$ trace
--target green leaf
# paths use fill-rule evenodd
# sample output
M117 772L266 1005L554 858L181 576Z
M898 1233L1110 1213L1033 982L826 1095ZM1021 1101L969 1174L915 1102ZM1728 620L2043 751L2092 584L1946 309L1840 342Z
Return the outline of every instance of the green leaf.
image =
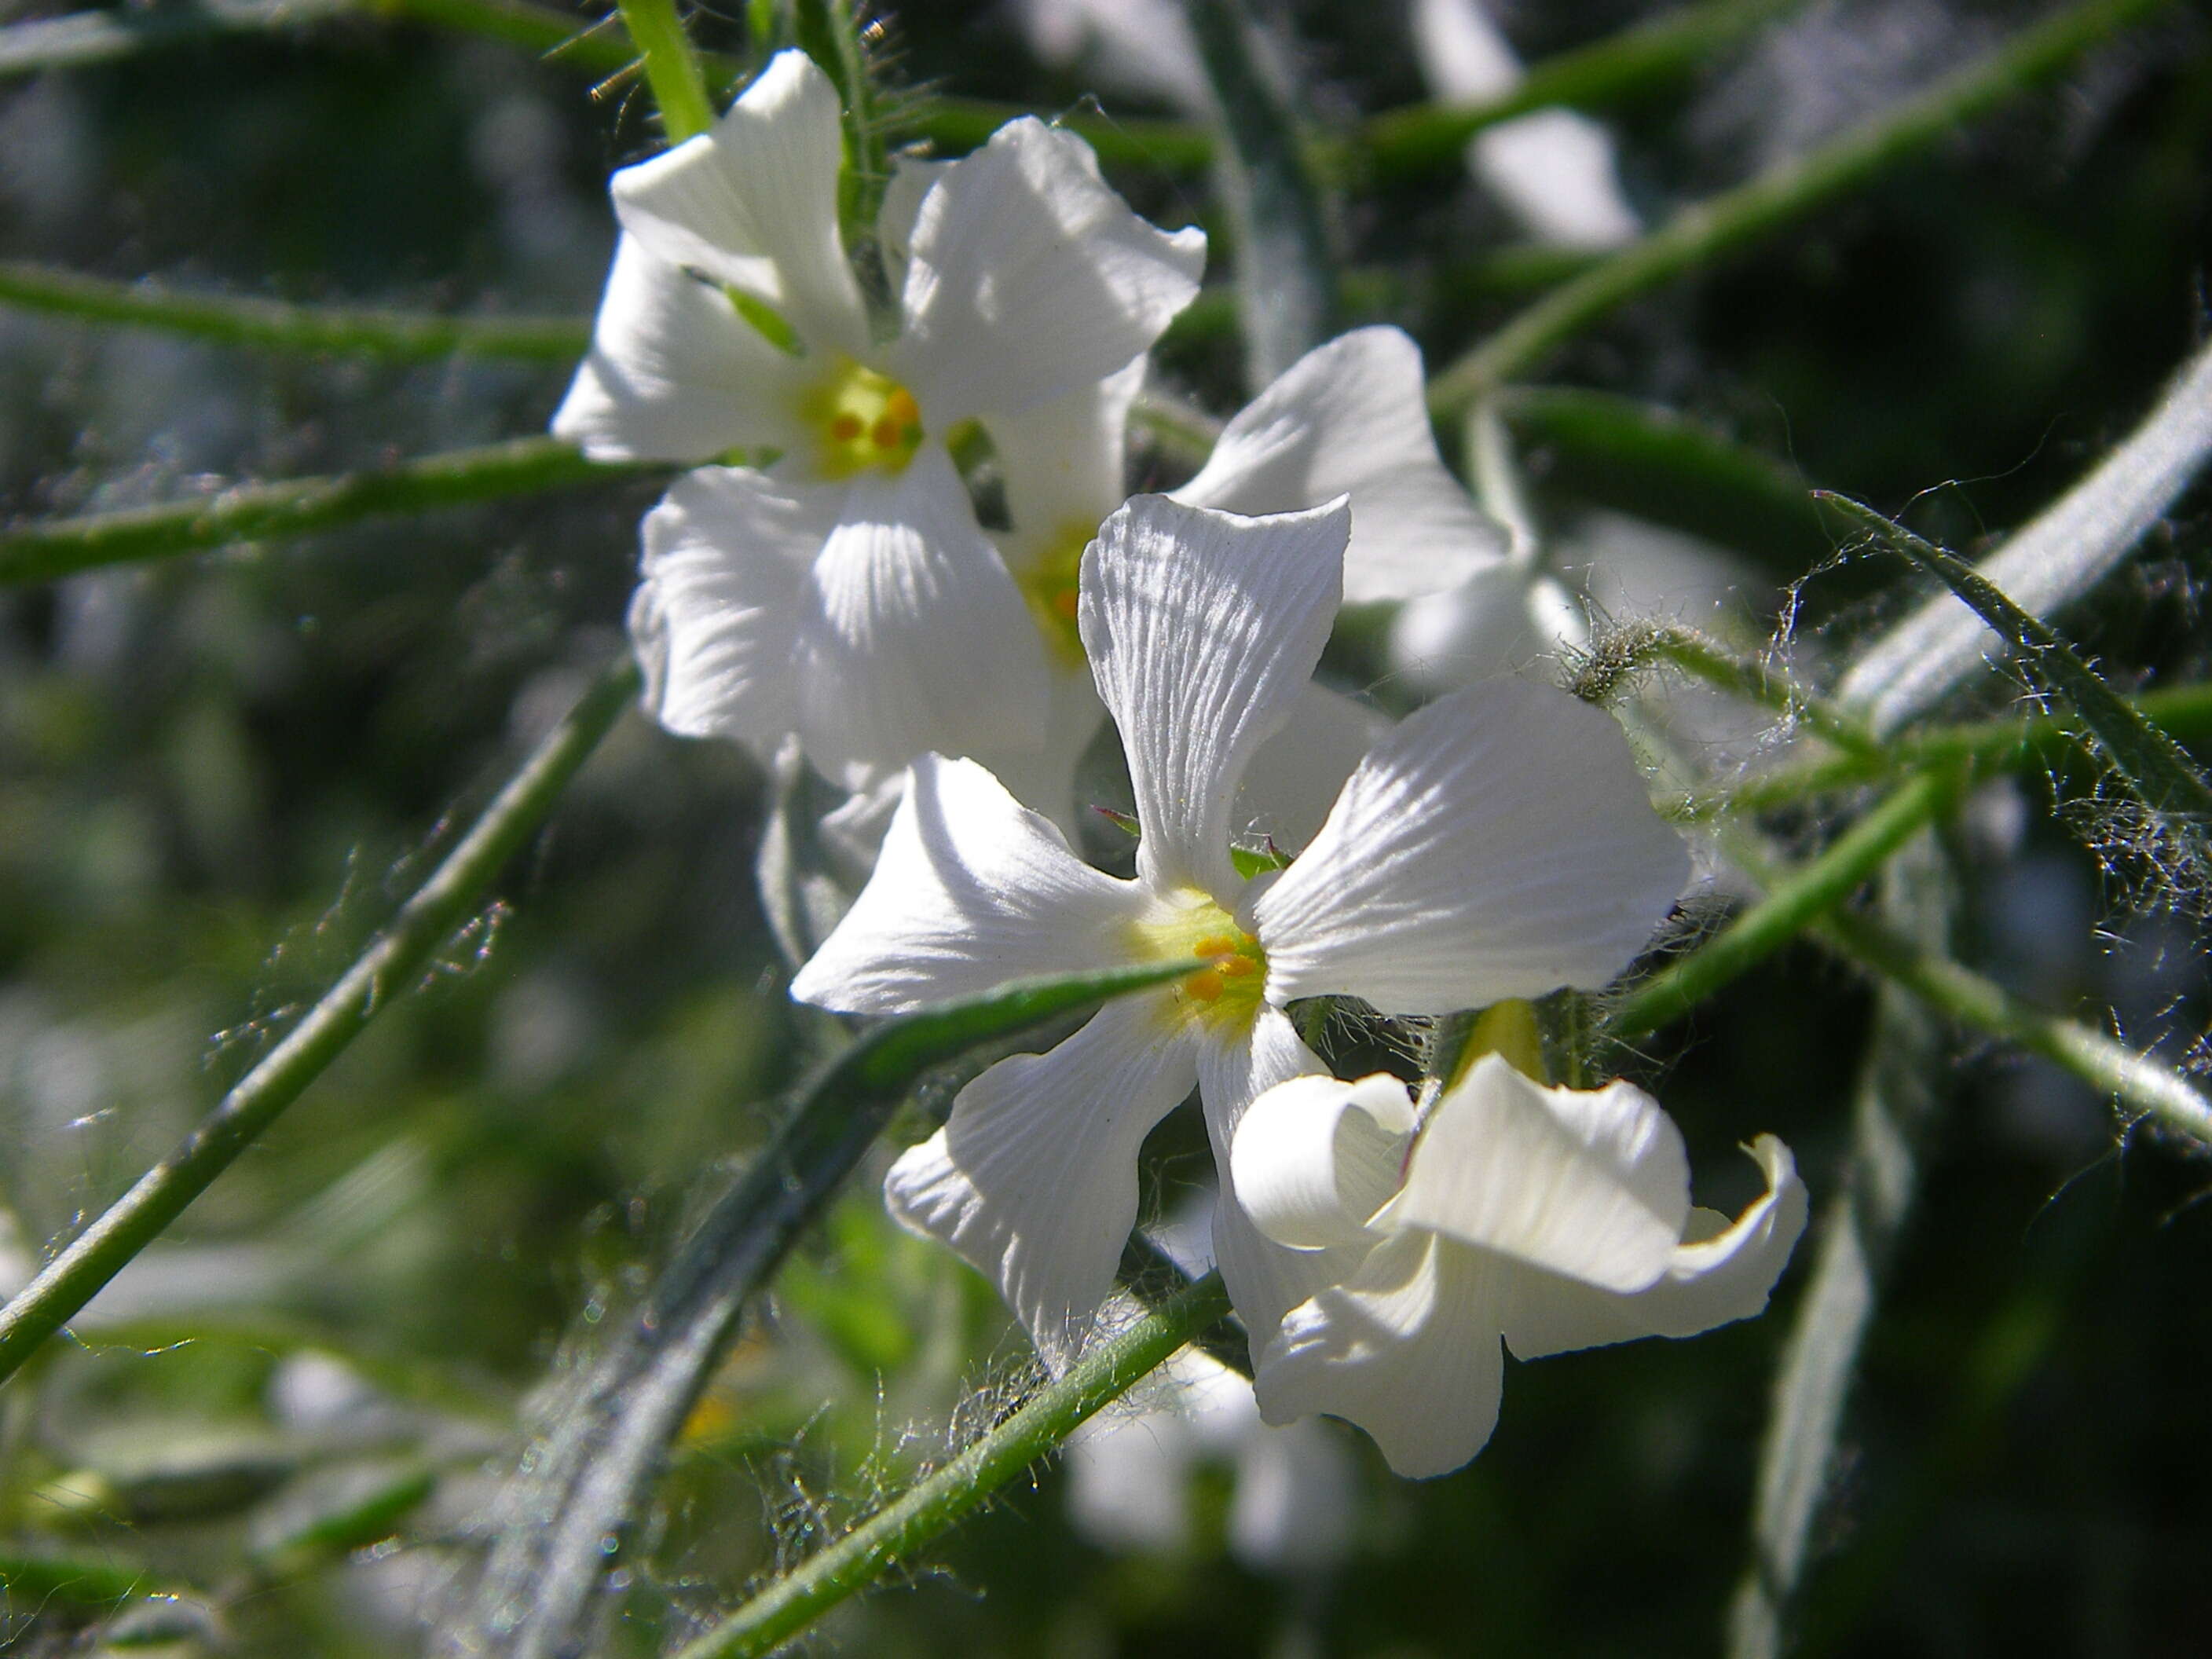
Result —
M1262 848L1250 848L1231 845L1230 851L1231 862L1239 875L1248 879L1267 872L1288 868L1294 856L1279 848L1270 836Z
M2054 692L2070 702L2121 777L2155 811L2212 819L2212 785L2179 744L2107 684L2051 627L2023 610L1971 566L1856 500L1832 492L1818 491L1815 499L1839 512L1880 544L1939 579L2016 650L2021 665Z

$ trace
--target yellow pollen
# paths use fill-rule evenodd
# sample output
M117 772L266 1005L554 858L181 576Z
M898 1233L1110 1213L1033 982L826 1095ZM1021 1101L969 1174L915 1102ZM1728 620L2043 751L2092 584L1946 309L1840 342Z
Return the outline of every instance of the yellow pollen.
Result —
M801 420L817 433L816 461L823 478L842 481L870 469L896 475L903 471L924 437L921 409L910 392L889 378L842 355L834 360L829 374L800 398Z
M1192 891L1173 895L1133 929L1135 950L1141 959L1161 961L1184 959L1204 964L1171 985L1165 1005L1170 1020L1201 1019L1216 1027L1247 1025L1260 1009L1265 981L1266 956L1258 941L1238 927L1220 907L1201 893Z
M1083 552L1097 531L1096 525L1073 520L1059 527L1044 542L1041 551L1016 573L1016 580L1049 647L1066 666L1080 670L1086 661L1078 627L1079 568Z

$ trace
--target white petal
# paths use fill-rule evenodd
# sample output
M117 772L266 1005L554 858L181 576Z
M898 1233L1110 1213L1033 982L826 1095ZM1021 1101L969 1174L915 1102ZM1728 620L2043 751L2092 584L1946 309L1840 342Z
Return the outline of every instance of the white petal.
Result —
M641 581L629 606L629 629L646 678L644 705L665 728L682 735L734 737L765 757L792 728L791 650L806 572L834 523L842 490L781 488L757 471L704 467L680 477L643 522Z
M1188 1045L1162 1024L1157 999L1139 996L1108 1005L1077 1034L1042 1056L1018 1056L995 1065L961 1091L946 1126L894 1164L884 1188L892 1214L903 1224L945 1243L996 1283L1054 1370L1075 1357L1109 1290L1138 1212L1137 1155L1146 1133L1187 1095L1195 1077Z
M1317 662L1337 611L1348 514L1341 501L1324 509L1255 521L1182 506L1164 496L1135 496L1108 519L1082 562L1079 623L1099 690L1121 735L1143 830L1139 872L1157 889L1196 887L1222 900L1239 886L1228 855L1231 799L1254 750L1288 720Z
M1692 1231L1701 1220L1715 1224L1711 1235L1675 1248L1664 1274L1649 1288L1632 1295L1616 1294L1550 1273L1528 1273L1516 1280L1504 1323L1507 1341L1522 1359L1649 1336L1687 1337L1761 1312L1806 1224L1808 1200L1789 1150L1772 1135L1762 1135L1748 1149L1765 1171L1768 1190L1733 1224L1707 1210L1692 1212Z
M877 236L889 289L895 294L903 289L914 232L925 196L955 163L896 156L893 161L893 170L877 214Z
M1414 0L1412 25L1414 52L1424 77L1440 100L1460 104L1480 103L1508 94L1523 77L1520 59L1479 0Z
M868 768L902 765L921 752L972 753L1003 745L1034 745L1042 740L1048 684L1043 643L1000 557L976 524L964 489L941 446L925 444L897 479L863 477L850 483L842 520L826 541L811 573L806 608L794 647L799 727L811 758L829 775L848 777Z
M1095 871L1075 857L1054 825L1015 801L981 766L927 755L915 762L872 878L843 921L792 983L794 998L843 1013L894 1014L989 990L1015 978L1103 969L1128 960L1127 931L1146 902L1138 886Z
M1627 964L1664 918L1691 873L1686 844L1651 809L1628 744L1610 715L1552 687L1509 678L1469 687L1412 714L1362 763L1314 843L1252 907L1270 963L1268 997L1278 1003L1326 992L1361 995L1388 1013L1442 1013L1547 992L1562 985L1601 987Z
M1291 717L1276 734L1257 746L1245 770L1233 807L1236 829L1250 837L1273 840L1280 848L1295 853L1310 844L1325 821L1344 785L1376 741L1390 729L1392 722L1377 710L1318 684L1309 684L1299 695Z
M1540 1086L1496 1054L1486 1056L1437 1100L1414 1144L1400 1194L1374 1219L1376 1229L1424 1229L1618 1292L1644 1290L1667 1273L1690 1212L1687 1155L1678 1127L1649 1096L1624 1081L1590 1091Z
M1508 559L1486 567L1454 589L1406 602L1392 621L1386 653L1392 670L1419 691L1431 695L1481 680L1524 671L1558 654L1563 646L1581 647L1588 642L1588 629L1577 603L1555 577Z
M1503 1358L1497 1315L1498 1278L1508 1264L1424 1234L1408 1233L1378 1244L1353 1276L1292 1310L1258 1358L1255 1390L1267 1422L1280 1425L1314 1413L1326 1413L1356 1423L1374 1438L1395 1473L1413 1479L1449 1473L1479 1453L1495 1427L1502 1390Z
M551 423L554 434L577 443L592 459L704 461L738 447L789 448L805 440L795 415L800 368L738 316L727 296L653 254L636 238L625 234L619 240L589 349Z
M1110 1409L1079 1426L1064 1444L1069 1518L1075 1530L1095 1547L1118 1551L1169 1553L1183 1548L1190 1531L1188 1481L1195 1449L1190 1428L1174 1410L1127 1410L1122 1401L1121 1410Z
M1427 414L1422 358L1415 343L1396 328L1376 326L1349 332L1306 354L1229 422L1201 472L1174 493L1176 500L1253 515L1312 507L1345 493L1352 496L1352 529L1343 574L1346 602L1402 599L1451 587L1505 552L1505 532L1477 506L1443 465Z
M1365 1224L1398 1190L1415 1120L1405 1083L1385 1073L1348 1083L1328 1075L1303 1076L1270 1088L1255 1100L1238 1124L1231 1154L1238 1199L1261 1233L1277 1243L1300 1250L1372 1243Z
M1305 1422L1260 1429L1245 1436L1237 1456L1235 1490L1227 1526L1231 1555L1249 1570L1283 1573L1328 1571L1341 1565L1351 1552L1358 1500L1357 1474L1345 1443L1318 1423Z
M1237 1128L1250 1103L1268 1090L1299 1076L1325 1073L1326 1068L1299 1038L1288 1019L1277 1010L1262 1007L1248 1037L1242 1041L1204 1040L1197 1046L1200 1091L1220 1190L1213 1211L1212 1240L1215 1260L1255 1348L1265 1345L1285 1311L1353 1269L1365 1249L1292 1250L1262 1235L1242 1205L1231 1163Z
M1118 372L1028 409L1016 417L988 417L984 423L997 452L1016 537L1026 546L1039 550L1079 529L1086 543L1103 520L1124 498L1128 412L1143 382L1146 362L1140 357Z
M903 299L905 326L897 347L901 379L940 424L980 414L1009 415L1117 372L1148 349L1174 315L1194 296L1205 258L1205 237L1196 229L1165 234L1140 219L1102 179L1095 155L1082 140L1026 117L1001 126L983 148L955 164L925 198L913 237Z
M1478 177L1537 240L1559 246L1596 251L1618 246L1638 238L1643 226L1620 185L1614 143L1607 130L1587 116L1566 108L1547 108L1486 129L1476 135L1468 149L1468 161Z
M1045 814L1069 836L1072 844L1079 839L1077 825L1085 806L1073 797L1076 772L1106 714L1090 676L1085 672L1061 672L1055 667L1049 674L1042 741L1039 744L983 749L976 757L1018 799Z
M669 264L690 267L770 304L817 349L865 350L868 337L861 298L846 258L838 226L838 180L844 156L838 97L832 82L801 52L779 52L714 128L650 160L617 172L609 186L621 225Z

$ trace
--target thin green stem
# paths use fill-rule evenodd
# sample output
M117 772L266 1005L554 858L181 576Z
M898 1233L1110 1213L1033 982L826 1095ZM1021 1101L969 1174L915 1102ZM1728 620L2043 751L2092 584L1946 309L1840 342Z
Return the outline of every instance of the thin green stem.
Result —
M1987 109L2054 76L2084 51L2166 3L2166 0L2081 0L2044 22L2022 32L2004 47L1808 153L1781 161L1745 184L1678 212L1668 223L1565 283L1463 356L1430 383L1430 407L1440 416L1451 416L1501 385L1538 367L1555 349L1630 300L1783 226L1929 145Z
M0 584L49 580L84 569L121 562L165 558L244 542L280 540L368 519L654 475L669 470L657 465L588 461L573 445L549 437L532 437L418 458L376 471L237 485L201 500L31 523L0 532Z
M1877 972L1962 1024L2023 1048L2057 1064L2132 1110L2207 1146L2212 1146L2212 1099L2173 1066L2080 1023L2034 1007L1952 959L1921 950L1875 921L1838 911L1818 922L1815 935L1848 957Z
M1871 736L1825 701L1759 661L1741 658L1689 629L1668 625L1656 631L1651 647L1659 657L1729 694L1770 709L1789 720L1802 721L1807 727L1844 752L1869 759L1878 758L1882 751Z
M676 1659L746 1659L773 1651L839 1603L863 1589L980 1506L993 1492L1054 1450L1073 1430L1230 1311L1227 1295L1218 1273L1208 1275L1090 1351L1068 1370L946 1465L839 1540L770 1584L750 1602L679 1650Z
M1746 911L1710 940L1636 988L1614 1009L1609 1023L1615 1036L1632 1038L1655 1031L1681 1017L1837 908L1919 829L1944 811L1958 789L1958 774L1947 769L1920 773L1896 790L1820 855L1773 884L1766 898Z
M463 839L359 958L270 1053L252 1069L185 1139L65 1248L0 1313L0 1382L15 1373L46 1340L74 1317L119 1270L164 1231L386 1007L401 998L437 951L471 915L493 878L533 835L568 784L640 690L640 672L627 658L605 672L495 797Z
M1433 103L1379 113L1366 124L1361 140L1370 165L1376 173L1391 176L1456 167L1467 141L1480 130L1538 109L1553 106L1601 107L1693 73L1723 49L1800 3L1802 0L1711 0L1681 8L1580 48L1539 62L1511 91L1484 103L1455 107Z
M674 0L617 0L620 15L641 58L645 76L661 113L664 131L672 147L710 130L715 118L698 58L678 15Z
M450 316L384 308L296 304L243 296L183 293L144 283L117 282L23 261L0 261L0 304L91 322L138 326L225 344L301 351L337 352L412 360L462 355L572 363L589 347L590 319L550 316Z

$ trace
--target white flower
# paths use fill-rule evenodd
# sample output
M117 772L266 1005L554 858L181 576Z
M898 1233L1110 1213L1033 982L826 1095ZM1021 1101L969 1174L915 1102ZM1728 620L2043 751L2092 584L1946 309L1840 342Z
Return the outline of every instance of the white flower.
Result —
M1134 880L1117 880L1081 864L1048 820L1021 806L980 765L931 755L916 763L870 885L792 988L799 999L847 1013L896 1014L1028 975L1188 960L1193 971L1170 988L1115 1001L1050 1054L1002 1060L961 1091L946 1127L897 1161L886 1184L894 1214L953 1247L995 1281L1052 1364L1076 1352L1109 1288L1138 1209L1137 1152L1147 1132L1198 1085L1224 1185L1214 1248L1233 1298L1255 1331L1268 1333L1327 1269L1254 1233L1227 1179L1227 1145L1248 1103L1273 1084L1321 1068L1283 1012L1292 1000L1330 994L1363 997L1387 1013L1437 1013L1611 978L1646 941L1687 877L1684 846L1650 809L1626 741L1608 716L1549 688L1510 680L1467 689L1409 717L1377 744L1350 778L1315 841L1287 871L1245 878L1230 858L1235 789L1254 752L1297 708L1337 610L1350 515L1344 505L1254 520L1151 496L1133 499L1106 522L1081 566L1080 638L1128 758L1142 833Z
M1641 232L1640 220L1621 191L1612 137L1603 126L1575 111L1553 106L1486 127L1470 139L1466 154L1468 167L1537 240L1565 247L1601 250L1633 240ZM1522 64L1480 0L1415 0L1413 25L1415 53L1431 89L1446 103L1480 104L1505 95L1522 81Z
M1787 1147L1763 1134L1748 1149L1765 1174L1769 1189L1736 1220L1690 1206L1687 1159L1680 1132L1652 1099L1625 1081L1591 1092L1540 1086L1490 1054L1440 1097L1419 1126L1404 1084L1384 1074L1349 1084L1322 1077L1291 1080L1261 1097L1247 1113L1233 1144L1232 1168L1239 1194L1257 1228L1279 1243L1358 1264L1340 1281L1290 1311L1257 1358L1257 1394L1267 1420L1281 1424L1318 1411L1349 1419L1369 1431L1398 1474L1418 1477L1446 1473L1472 1458L1489 1439L1499 1409L1503 1340L1522 1360L1651 1335L1686 1336L1760 1312L1806 1221L1806 1196Z
M646 524L643 578L631 618L652 709L672 731L736 735L764 750L794 729L825 773L855 780L933 747L963 751L1042 743L1048 676L1042 646L944 447L947 433L971 418L1009 419L1117 372L1144 352L1196 289L1205 238L1146 225L1104 184L1088 146L1029 118L1008 124L975 154L946 167L904 168L885 202L878 232L898 294L896 337L877 343L838 229L841 128L835 87L801 52L780 53L712 131L616 175L611 187L623 232L588 355L553 423L593 457L708 461L740 450L763 466L705 469L682 479Z

